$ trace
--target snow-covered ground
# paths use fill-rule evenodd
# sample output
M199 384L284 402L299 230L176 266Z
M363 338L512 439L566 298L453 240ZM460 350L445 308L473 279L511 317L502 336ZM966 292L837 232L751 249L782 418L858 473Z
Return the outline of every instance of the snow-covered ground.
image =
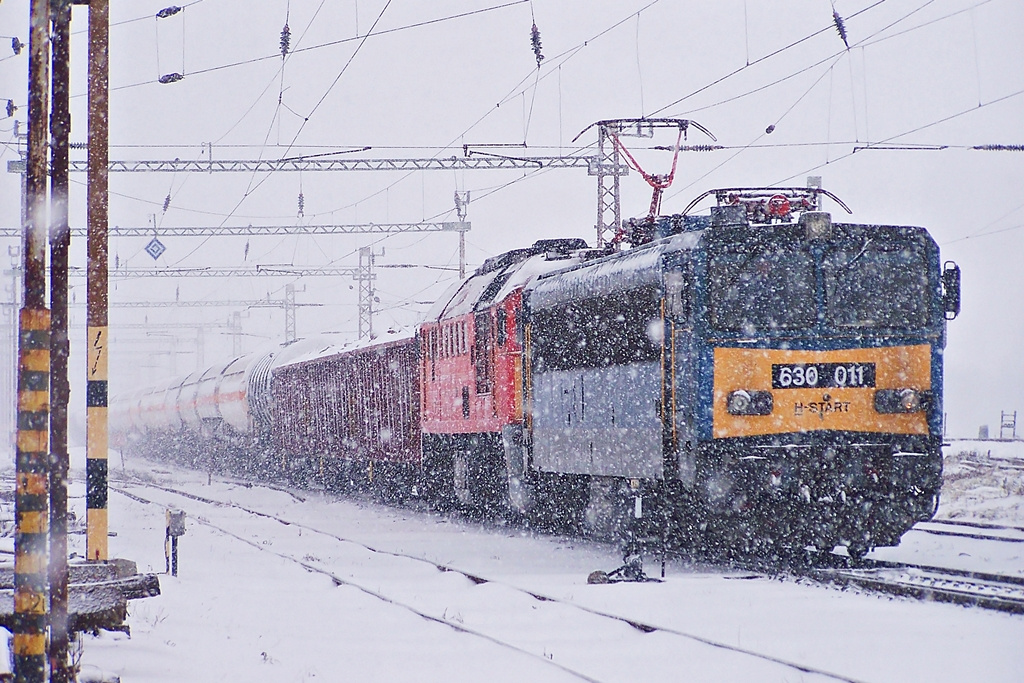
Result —
M1024 526L1024 441L1004 442L994 441L954 440L945 449L943 501L937 516L958 519L971 519Z
M665 583L586 585L589 571L616 567L619 557L609 545L542 535L315 493L292 493L244 484L150 462L122 462L112 453L111 555L135 559L141 571L163 572L164 509L171 505L188 513L188 533L181 539L179 576L161 576L163 595L130 604L131 639L119 633L85 637L82 676L120 676L122 681L446 681L678 680L711 681L1020 681L1024 676L1024 618L990 611L886 597L670 562ZM875 556L1004 572L1021 571L1023 544L910 534L900 548L876 552ZM998 510L1022 510L1019 476L1015 492L982 496L957 487L965 480L953 476L938 516L1002 521ZM84 489L79 475L72 487L72 506L84 515ZM183 491L228 505L213 505L139 482ZM612 616L658 627L648 633ZM71 537L71 549L82 553L83 536ZM947 474L958 455L949 452Z
M1024 529L1024 442L955 440L944 448L944 479L940 505L934 520L951 520ZM878 549L870 556L879 559L994 573L1024 576L1024 542L996 542L936 535L915 529L905 534L899 547ZM970 528L961 527L962 531L1024 539L1024 531ZM938 525L921 524L919 529L935 529ZM1024 680L1023 668L1018 680Z

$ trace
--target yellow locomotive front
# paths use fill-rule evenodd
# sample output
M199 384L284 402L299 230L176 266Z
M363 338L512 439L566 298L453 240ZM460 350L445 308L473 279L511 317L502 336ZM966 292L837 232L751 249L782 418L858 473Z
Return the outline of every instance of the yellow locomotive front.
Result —
M718 439L726 438L826 431L911 435L929 435L926 407L933 401L931 381L931 343L892 346L827 350L800 350L715 347L714 354L713 436ZM761 415L747 411L747 402L763 401L770 395L771 411ZM900 411L886 410L896 400Z

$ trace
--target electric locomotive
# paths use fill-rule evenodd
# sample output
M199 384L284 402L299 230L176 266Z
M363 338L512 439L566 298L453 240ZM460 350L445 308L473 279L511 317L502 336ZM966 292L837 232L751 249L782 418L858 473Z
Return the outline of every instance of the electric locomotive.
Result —
M937 245L923 228L832 222L830 214L817 210L823 189L715 190L718 202L709 216L669 215L637 224L631 234L652 237L651 242L539 278L527 291L527 419L524 424L529 466L538 476L575 475L585 488L584 522L599 531L656 530L685 542L719 543L731 548L787 550L813 546L826 551L841 543L857 558L874 546L894 545L916 521L929 519L936 510L941 483L942 359L946 321L959 311L959 271L953 263L941 270Z

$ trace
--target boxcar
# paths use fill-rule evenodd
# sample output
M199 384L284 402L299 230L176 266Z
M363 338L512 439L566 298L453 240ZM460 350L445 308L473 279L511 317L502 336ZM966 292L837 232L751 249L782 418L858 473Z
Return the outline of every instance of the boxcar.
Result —
M418 476L421 463L419 359L417 338L411 334L389 336L366 343L342 347L328 346L275 367L271 380L271 442L281 454L282 462L292 477L314 475L333 487L383 476L404 479Z

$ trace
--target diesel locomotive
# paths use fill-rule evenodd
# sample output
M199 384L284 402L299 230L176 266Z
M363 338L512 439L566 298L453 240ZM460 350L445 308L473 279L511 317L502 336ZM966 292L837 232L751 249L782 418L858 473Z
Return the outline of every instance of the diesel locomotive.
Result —
M959 312L960 276L956 264L941 265L937 245L923 228L836 222L819 208L823 189L718 189L709 215L680 214L635 221L623 233L631 248L589 249L582 240L547 240L490 259L444 295L414 331L356 344L307 342L240 359L115 401L112 430L122 448L336 487L373 487L392 497L425 497L433 501L567 523L600 535L656 534L682 544L713 544L746 550L846 547L855 558L876 546L895 545L906 530L935 513L941 485L942 363L946 322Z

